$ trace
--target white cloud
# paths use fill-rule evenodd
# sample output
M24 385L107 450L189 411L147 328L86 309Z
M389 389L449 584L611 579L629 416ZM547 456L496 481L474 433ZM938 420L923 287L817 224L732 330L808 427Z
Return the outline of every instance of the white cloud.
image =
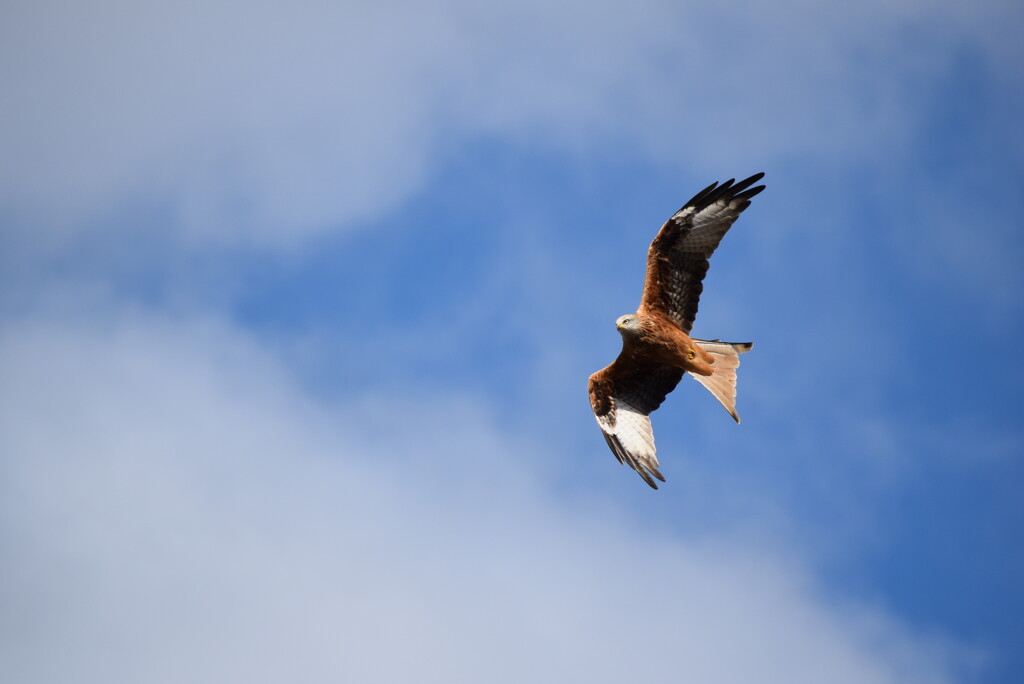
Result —
M8 103L0 133L0 208L37 229L32 239L58 249L69 236L99 227L112 209L148 202L168 209L172 229L201 240L288 242L396 207L420 187L446 151L482 135L589 155L616 148L694 169L783 161L807 155L824 160L895 154L929 103L920 97L961 44L1000 61L1017 50L999 26L1008 10L972 8L964 22L958 11L925 2L839 6L793 0L786 6L749 3L722 9L657 2L593 5L428 3L257 5L227 1L212 3L29 3L6 9L0 36L2 80Z
M0 335L0 540L4 562L0 651L8 675L19 682L162 681L564 681L845 682L950 681L952 648L924 639L877 611L846 604L822 593L791 549L719 539L713 542L669 537L614 503L566 501L549 491L543 463L552 456L521 457L531 446L493 426L481 401L438 395L423 403L413 388L404 403L320 403L303 394L254 342L214 321L174 320L122 312L81 322L36 317L8 325Z

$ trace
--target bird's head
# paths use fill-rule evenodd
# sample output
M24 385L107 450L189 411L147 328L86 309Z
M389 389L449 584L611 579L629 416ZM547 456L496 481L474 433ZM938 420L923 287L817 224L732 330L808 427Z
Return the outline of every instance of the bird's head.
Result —
M616 321L616 328L623 337L630 336L635 336L639 334L642 327L642 323L638 317L634 314L627 314L619 317Z

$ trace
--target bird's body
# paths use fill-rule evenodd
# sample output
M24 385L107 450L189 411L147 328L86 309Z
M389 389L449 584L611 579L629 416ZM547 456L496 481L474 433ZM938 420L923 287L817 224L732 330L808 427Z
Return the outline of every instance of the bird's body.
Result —
M658 408L687 372L705 386L739 423L735 407L736 368L739 364L738 355L749 350L753 343L729 343L691 338L689 334L696 314L709 259L732 224L764 186L750 187L764 175L758 174L738 183L713 184L697 195L665 223L649 248L645 284L640 306L634 314L622 316L615 323L623 339L622 350L614 362L590 377L588 386L591 405L607 443L620 462L632 466L651 487L657 488L653 478L665 481L658 468L649 414Z
M705 352L681 329L673 325L663 325L657 316L639 313L621 317L616 324L623 337L623 354L630 358L647 358L697 374L704 375L712 375L713 357Z

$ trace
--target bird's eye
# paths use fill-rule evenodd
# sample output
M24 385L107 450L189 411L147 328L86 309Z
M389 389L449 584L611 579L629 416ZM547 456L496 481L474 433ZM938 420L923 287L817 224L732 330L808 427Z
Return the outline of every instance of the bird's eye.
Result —
M696 355L694 350L690 349L687 353L687 358L691 360L695 358Z

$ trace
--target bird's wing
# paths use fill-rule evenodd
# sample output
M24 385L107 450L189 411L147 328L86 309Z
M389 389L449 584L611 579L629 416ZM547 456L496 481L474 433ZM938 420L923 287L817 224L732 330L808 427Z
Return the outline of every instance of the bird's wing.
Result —
M730 180L721 185L715 183L702 191L689 201L665 223L650 246L644 290L639 311L647 313L659 313L669 316L684 331L689 333L696 315L703 281L709 266L709 259L726 233L742 211L748 207L752 198L764 189L763 185L750 187L763 177L764 173L758 173L738 183Z
M606 441L619 462L631 466L652 488L657 489L654 479L665 481L658 469L653 433L649 414L659 407L668 393L674 389L684 374L684 370L653 362L631 362L620 356L613 364L590 376L589 389L592 408Z

